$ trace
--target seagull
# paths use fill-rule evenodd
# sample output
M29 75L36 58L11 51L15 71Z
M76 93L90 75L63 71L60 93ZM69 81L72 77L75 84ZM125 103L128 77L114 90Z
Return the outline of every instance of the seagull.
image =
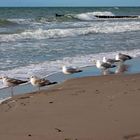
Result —
M116 60L120 60L121 62L125 62L124 61L132 59L132 57L128 55L120 53L116 55Z
M96 67L103 70L107 70L107 69L116 67L116 65L113 65L109 63L102 62L99 60L94 60L94 62L96 65Z
M71 74L81 72L83 71L77 68L71 67L62 66L62 72L65 74Z
M120 60L112 59L108 58L110 59L105 58L107 57L103 57L103 62L106 63L114 64L115 63L120 62Z
M49 80L42 78L43 79L36 77L38 76L31 76L30 79L30 83L34 86L38 87L40 92L40 87L46 86L47 85L55 84L58 82L50 82Z
M2 76L0 79L2 79L4 85L8 87L11 87L11 95L13 96L14 95L13 92L13 87L27 82L29 81L18 80L20 79L9 78L8 76Z

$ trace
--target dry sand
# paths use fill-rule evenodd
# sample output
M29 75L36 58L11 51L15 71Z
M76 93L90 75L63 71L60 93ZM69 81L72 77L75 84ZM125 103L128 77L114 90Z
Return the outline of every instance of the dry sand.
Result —
M15 97L11 100L7 101L0 105L0 140L140 140L140 74L135 74L133 75L118 75L108 76L88 77L76 79L69 80L62 84L56 86L40 93L27 94L23 96L19 96Z

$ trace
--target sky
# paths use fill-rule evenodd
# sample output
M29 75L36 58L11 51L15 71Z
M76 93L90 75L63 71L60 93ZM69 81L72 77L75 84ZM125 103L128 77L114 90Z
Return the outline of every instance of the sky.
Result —
M94 6L92 7L97 6L140 6L140 0L0 0L0 7L41 7L39 6L47 7L66 6Z

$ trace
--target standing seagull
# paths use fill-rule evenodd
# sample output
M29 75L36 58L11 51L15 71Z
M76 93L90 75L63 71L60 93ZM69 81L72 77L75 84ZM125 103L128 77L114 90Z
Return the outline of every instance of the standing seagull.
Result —
M132 59L132 57L128 55L120 53L116 55L116 60L120 60L121 62L125 62L124 61Z
M10 87L11 87L11 96L15 95L13 93L13 87L17 86L18 85L28 82L28 81L19 80L19 79L10 78L7 76L2 76L1 78L2 80L4 85Z
M77 68L71 67L62 66L62 72L65 74L71 74L81 72L83 71Z
M36 76L31 76L30 79L30 83L34 86L38 87L40 92L40 87L41 87L48 85L55 84L58 82L51 82L48 80L43 78L41 79Z
M107 70L107 69L116 67L116 65L113 65L109 63L102 62L99 60L94 60L94 62L96 65L96 67L103 70Z
M115 63L120 62L120 60L112 59L111 58L107 59L106 57L103 57L103 62L106 63L114 64Z

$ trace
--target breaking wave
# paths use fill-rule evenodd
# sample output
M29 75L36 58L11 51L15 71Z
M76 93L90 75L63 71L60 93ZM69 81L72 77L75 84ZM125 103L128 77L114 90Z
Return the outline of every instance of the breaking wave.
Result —
M97 19L97 17L95 17L96 15L99 16L113 16L115 15L111 12L105 11L103 12L90 12L78 14L77 13L74 17L80 20L91 21Z
M0 37L0 41L3 42L16 41L32 39L40 40L41 39L57 38L70 37L74 37L84 35L99 33L118 33L132 31L139 31L140 29L140 22L136 21L131 21L133 22L100 22L97 24L91 23L89 27L76 28L72 27L74 28L56 29L45 29L45 30L40 28L38 29L22 31L24 32L17 34L1 34Z
M54 73L59 72L61 71L62 65L72 66L81 67L92 66L94 65L92 60L98 59L102 60L103 56L106 56L108 58L114 58L116 54L117 54L121 51L114 51L116 52L97 53L97 54L79 55L78 55L74 57L64 57L64 58L59 60L49 61L49 60L42 63L36 64L31 64L27 66L23 67L15 68L11 70L6 70L0 71L0 76L5 75L10 76L8 77L13 77L17 78L26 79L32 75L37 75L41 77L46 77L46 76ZM140 57L140 49L133 49L135 50L126 51L122 51L120 52L123 53L128 54L134 57ZM0 83L0 88L3 87L2 83Z
M116 16L115 14L109 11L95 11L93 12L88 12L76 14L70 14L72 13L61 15L60 13L60 17L56 17L55 14L47 17L47 16L38 17L32 18L27 18L23 19L25 18L5 19L0 19L0 26L4 26L17 24L21 25L19 24L39 24L53 22L59 22L76 21L84 21L89 22L87 21L102 20L109 20L107 19L100 19L95 16ZM139 17L140 19L140 16L138 16Z
M3 27L13 25L17 25L17 23L6 19L0 19L0 27L3 26L1 27L5 26Z

